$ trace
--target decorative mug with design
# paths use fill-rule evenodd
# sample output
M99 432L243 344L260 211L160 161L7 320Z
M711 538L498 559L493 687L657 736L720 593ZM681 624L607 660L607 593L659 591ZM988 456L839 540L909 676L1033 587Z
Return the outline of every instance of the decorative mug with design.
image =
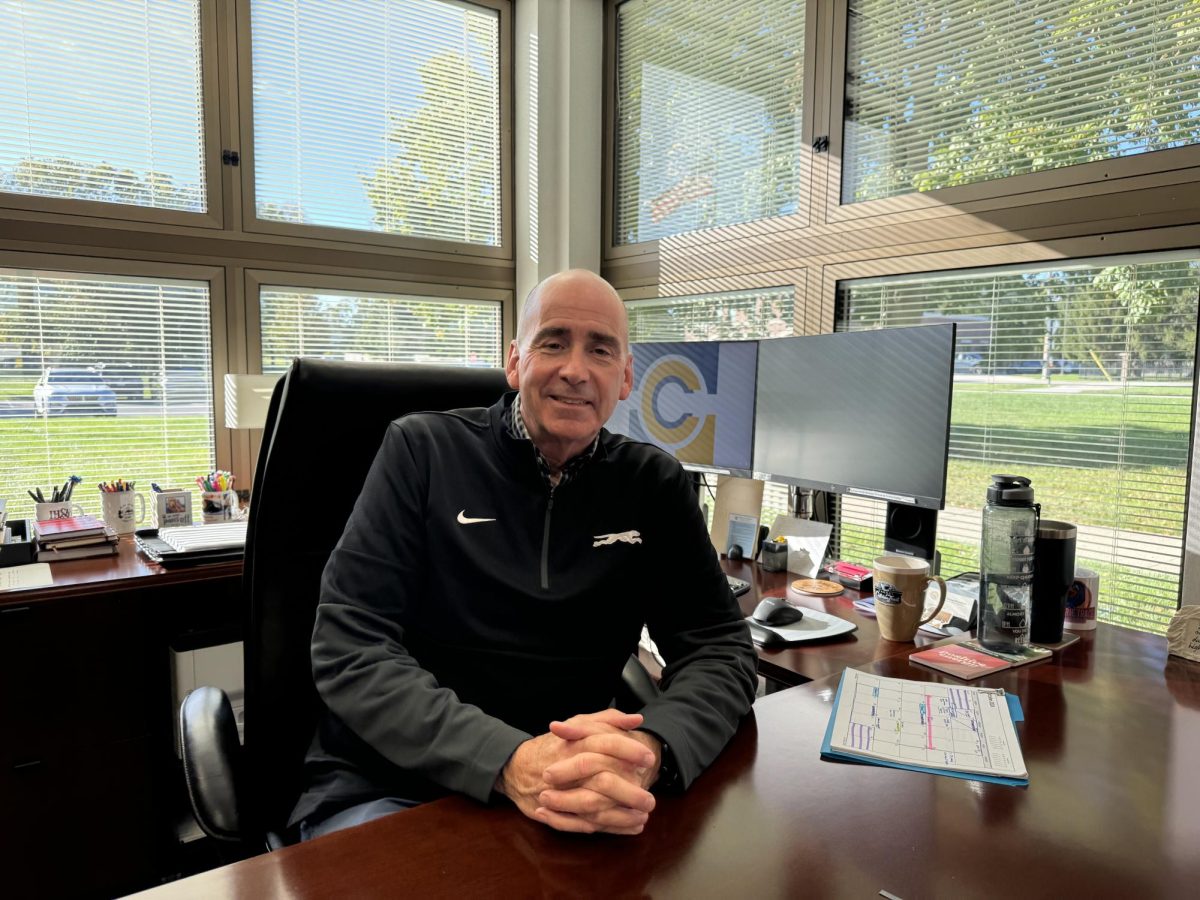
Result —
M946 595L945 581L939 576L931 575L929 561L912 557L885 556L875 559L872 567L876 614L881 636L889 641L912 641L919 626L931 620L943 607ZM923 617L927 589L933 581L939 585L940 595L936 606L929 615Z
M101 491L102 516L106 525L119 535L132 533L138 524L145 520L146 512L146 502L143 494L132 491L119 491L109 492Z
M238 500L236 492L232 490L224 491L201 491L201 503L202 523L209 524L230 521L237 518L238 506Z

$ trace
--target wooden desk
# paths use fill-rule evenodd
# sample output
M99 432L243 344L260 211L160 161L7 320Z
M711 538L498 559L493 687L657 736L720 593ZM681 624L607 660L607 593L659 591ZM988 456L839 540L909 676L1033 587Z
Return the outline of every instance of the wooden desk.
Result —
M240 563L168 571L137 556L131 538L123 538L117 556L53 563L53 586L0 594L0 843L4 858L3 892L15 896L110 895L160 882L172 855L173 816L179 810L181 781L173 748L169 646L203 631L235 638L240 624Z
M163 886L151 895L158 898L443 896L876 897L881 888L907 900L929 897L1193 897L1200 880L1200 792L1195 769L1200 738L1200 666L1166 658L1164 639L1103 625L1053 661L1019 668L983 680L1019 694L1028 718L1018 727L1032 783L1024 789L818 759L835 678L815 682L762 698L721 757L683 796L662 798L645 833L637 838L587 837L559 834L527 820L509 806L485 807L456 796L311 842ZM893 656L863 666L885 674L935 681L944 677Z
M857 627L855 632L818 642L810 642L779 649L757 648L759 656L759 673L772 681L788 686L801 684L839 673L846 667L856 667L893 655L907 656L912 650L938 642L942 638L919 631L914 642L894 642L882 640L875 617L861 614L853 605L853 600L871 595L847 588L843 594L824 598L797 593L788 586L799 576L785 572L765 572L756 563L721 560L726 573L751 583L751 590L737 599L744 614L750 615L763 597L784 597L791 605L823 611L854 623Z

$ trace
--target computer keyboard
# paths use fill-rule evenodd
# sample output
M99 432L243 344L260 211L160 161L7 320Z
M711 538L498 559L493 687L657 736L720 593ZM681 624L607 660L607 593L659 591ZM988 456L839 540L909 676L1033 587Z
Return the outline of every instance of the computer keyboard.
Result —
M734 597L740 596L750 590L751 586L749 582L743 580L727 574L727 578L730 589Z

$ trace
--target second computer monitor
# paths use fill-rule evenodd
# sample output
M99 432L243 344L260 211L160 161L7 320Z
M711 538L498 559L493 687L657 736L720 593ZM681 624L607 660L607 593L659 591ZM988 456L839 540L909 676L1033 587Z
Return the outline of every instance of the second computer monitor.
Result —
M760 343L754 469L765 477L802 487L878 498L912 506L939 510L944 504L956 326L950 324L784 338Z
M607 426L608 430L659 446L676 457L688 469L748 476L752 468L756 376L758 344L752 341L726 342L670 342L633 344L634 386L630 398L619 403Z

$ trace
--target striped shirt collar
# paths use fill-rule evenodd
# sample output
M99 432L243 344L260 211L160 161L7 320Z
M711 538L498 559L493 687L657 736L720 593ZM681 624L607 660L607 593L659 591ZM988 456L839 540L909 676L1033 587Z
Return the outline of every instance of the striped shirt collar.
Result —
M561 471L556 482L550 466L537 446L533 445L538 466L543 478L551 488L562 485L573 479L595 454L599 441L599 435L597 435L590 447L566 462ZM516 393L508 413L507 429L509 436L516 440L532 441L521 411L520 393Z

